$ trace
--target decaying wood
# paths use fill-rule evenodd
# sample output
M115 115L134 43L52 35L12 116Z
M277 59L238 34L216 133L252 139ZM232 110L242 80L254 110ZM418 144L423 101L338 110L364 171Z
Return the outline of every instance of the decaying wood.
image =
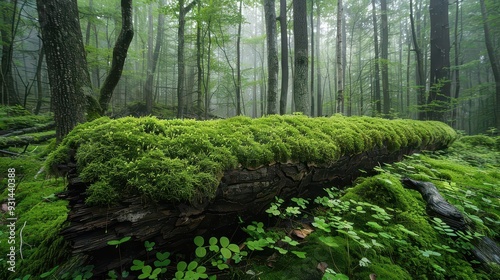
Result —
M446 201L439 192L435 185L429 182L423 182L406 178L401 181L406 188L417 190L422 195L423 199L427 204L427 211L430 216L439 218L454 230L459 231L465 231L469 230L473 227L468 220L457 208ZM472 253L477 260L485 264L495 263L500 266L500 246L494 241L484 235L482 238L473 240L474 249L472 249Z
M45 142L51 139L55 138L55 131L53 134L49 134L36 137L28 135L15 136L11 137L2 137L0 140L0 149L3 149L8 147L21 146L25 146L31 144L36 144Z
M129 264L133 259L146 259L146 253L144 249L144 241L155 241L159 250L174 252L181 250L190 252L185 246L192 246L194 235L231 235L238 227L239 218L249 222L258 218L277 196L286 199L293 197L315 197L324 193L323 188L335 186L340 187L350 184L360 175L367 175L359 170L369 171L381 163L389 163L400 160L405 156L420 150L415 148L403 148L398 151L391 152L385 147L379 147L368 152L343 157L333 164L326 166L302 163L276 163L254 169L243 168L225 171L213 200L202 199L193 204L177 203L150 203L139 197L129 197L110 207L91 207L84 204L87 185L78 178L75 165L63 167L68 171L69 182L68 191L59 196L69 200L71 209L68 218L69 226L60 232L69 243L73 254L86 257L86 262L95 265L94 272L96 276L121 266L116 247L107 245L108 241L128 236L133 238L121 247L122 265ZM440 147L422 147L422 149L433 150Z
M11 131L7 133L2 135L2 137L8 137L20 135L30 133L41 132L50 130L55 128L55 122L49 122L51 123L44 124L44 125L26 128L14 131Z

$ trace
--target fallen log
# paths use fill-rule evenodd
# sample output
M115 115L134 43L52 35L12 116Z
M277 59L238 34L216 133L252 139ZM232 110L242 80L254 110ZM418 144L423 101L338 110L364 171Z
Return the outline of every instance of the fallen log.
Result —
M464 232L468 230L472 230L473 226L463 214L454 206L448 202L446 200L439 192L435 185L429 182L418 181L407 178L403 178L402 182L405 187L416 190L421 194L423 199L427 204L426 209L430 217L435 217L439 218L454 230ZM500 246L494 241L486 236L481 237L481 238L473 240L474 247L471 252L476 259L487 266L493 263L500 265Z
M154 241L160 250L173 252L185 249L195 235L231 233L237 228L239 219L251 221L263 213L276 196L286 199L294 196L314 197L322 193L325 187L349 185L356 178L380 164L401 160L404 156L423 150L433 150L447 147L457 135L446 125L434 122L395 121L367 118L349 118L341 117L312 119L302 116L272 117L255 120L244 118L209 122L181 121L160 122L150 118L134 119L130 118L114 121L103 119L76 128L49 159L47 165L55 173L68 175L69 181L67 191L59 196L70 201L69 225L60 232L69 243L73 254L88 263L94 264L94 275L100 275L137 259L145 259L144 241ZM122 259L118 257L115 248L106 243L127 236L133 237L121 250ZM202 176L207 169L214 170L215 188L208 188L214 179ZM185 185L195 184L193 193L181 193L191 191ZM199 186L190 180L196 177L204 186ZM385 124L385 129L378 126L379 122ZM193 170L187 177L180 175ZM217 169L219 161L224 169ZM259 130L255 129L255 123L259 125ZM175 192L174 196L164 192ZM207 157L214 160L207 163Z
M37 144L42 143L55 138L55 132L48 132L50 133L46 133L38 135L25 135L6 137L0 137L0 149L11 147L25 146L31 144Z
M41 132L51 130L55 128L55 122L50 122L45 124L37 126L19 129L19 130L9 132L0 136L4 137L9 137L26 134L30 133Z

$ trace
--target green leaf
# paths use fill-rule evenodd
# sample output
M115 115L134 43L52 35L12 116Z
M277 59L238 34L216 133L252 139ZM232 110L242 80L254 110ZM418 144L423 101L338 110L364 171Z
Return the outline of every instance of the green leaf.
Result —
M238 245L234 244L229 244L227 248L233 252L238 253L240 252L240 249Z
M200 258L202 258L206 256L207 252L207 250L203 247L197 247L195 251L196 256Z
M177 270L180 271L184 271L187 267L187 263L183 261L182 261L178 263L177 266Z
M130 269L134 271L141 270L144 266L144 261L137 260L133 260L133 265Z
M194 242L196 246L200 247L204 245L204 238L201 236L197 236L194 238Z
M375 229L380 230L384 228L376 222L371 221L369 222L368 222L365 224Z
M193 271L198 265L198 262L194 261L191 261L187 267L188 272L189 271Z
M151 274L152 268L151 266L147 265L143 267L142 270L142 274L147 274L148 277Z
M298 257L302 259L305 259L306 257L306 252L296 251L290 251Z
M211 237L209 240L209 244L212 245L216 245L218 241L216 237ZM252 228L256 228L254 226L250 225L246 228L254 227Z
M226 237L224 236L220 238L220 242L221 246L226 248L230 243L230 240Z
M167 260L159 261L158 260L154 261L155 268L156 267L164 267L168 266L171 262L169 259L165 259Z
M334 237L330 236L322 236L318 238L318 239L326 245L334 248L339 247L339 246L335 241Z
M231 258L232 254L230 250L226 248L221 248L220 253L221 251L222 256L227 259L230 259Z
M162 252L157 252L156 254L156 258L161 261L165 260L169 258L170 254L169 252L161 253Z

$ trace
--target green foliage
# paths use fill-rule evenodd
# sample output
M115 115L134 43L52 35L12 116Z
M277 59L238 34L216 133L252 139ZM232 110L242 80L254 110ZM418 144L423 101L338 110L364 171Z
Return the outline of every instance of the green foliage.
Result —
M334 162L343 155L356 154L378 147L388 147L391 152L402 147L423 148L434 146L445 147L454 141L456 134L451 128L442 123L404 120L386 120L377 118L336 116L329 118L310 118L300 115L288 116L272 116L256 119L244 117L207 121L179 120L161 121L153 117L137 118L130 117L114 120L103 118L77 126L63 141L56 151L49 156L47 163L48 169L55 173L54 167L70 160L70 150L76 150L76 159L81 178L91 183L87 203L106 205L124 196L132 194L159 201L190 201L213 197L224 170L235 168L240 164L246 167L257 167L275 162L297 161L328 165Z

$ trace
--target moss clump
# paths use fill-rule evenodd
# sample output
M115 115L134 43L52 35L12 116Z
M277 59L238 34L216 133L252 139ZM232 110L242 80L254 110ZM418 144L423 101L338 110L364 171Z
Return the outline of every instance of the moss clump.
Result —
M106 204L123 195L140 195L162 201L192 201L199 197L213 197L224 170L240 166L253 167L286 161L305 162L328 165L342 156L362 153L377 147L387 147L392 151L405 147L419 148L434 147L445 147L454 141L456 134L453 129L442 123L405 120L386 120L377 118L336 116L329 118L309 118L305 116L275 116L256 119L238 117L222 120L201 121L187 120L161 121L153 117L137 118L128 117L114 120L103 118L77 126L49 158L47 164L51 167L71 161L70 150L76 150L76 157L81 178L94 184L89 188L88 203Z

